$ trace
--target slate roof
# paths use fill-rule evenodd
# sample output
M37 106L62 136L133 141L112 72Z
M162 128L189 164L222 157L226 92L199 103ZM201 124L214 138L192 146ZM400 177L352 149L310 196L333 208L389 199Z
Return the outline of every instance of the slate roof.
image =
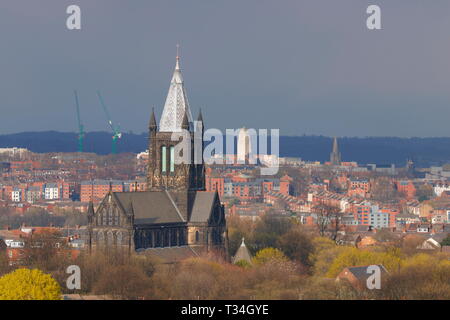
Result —
M147 191L145 192L115 192L113 193L122 206L126 213L131 214L128 209L132 208L134 215L134 220L135 224L149 224L172 223L180 223L185 222L183 218L175 204L166 191Z
M367 268L370 266L368 265L364 266L360 266L350 267L346 268L360 281L365 283L367 280L367 278L372 274L367 273ZM378 267L380 267L382 276L388 273L384 266L379 264Z
M129 211L133 211L135 224L152 224L175 223L183 223L187 222L180 211L173 196L167 191L147 191L143 192L112 192L127 214L133 214ZM215 192L196 192L194 203L191 212L191 218L190 222L207 222L210 216L215 199Z
M209 219L212 208L214 204L216 193L214 192L196 192L196 196L192 210L190 222L205 222Z

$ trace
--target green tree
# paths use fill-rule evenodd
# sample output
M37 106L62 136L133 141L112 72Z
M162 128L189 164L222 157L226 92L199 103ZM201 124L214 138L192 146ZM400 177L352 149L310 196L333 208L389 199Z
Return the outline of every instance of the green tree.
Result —
M244 259L240 260L236 262L235 261L235 265L240 267L243 268L250 268L251 266L251 264L246 260L242 260Z
M402 261L399 256L399 253L395 251L387 252L374 252L366 250L362 250L352 247L348 247L335 258L328 271L327 276L330 277L335 277L346 267L367 265L382 264L389 272L393 272L399 270Z
M290 259L295 260L308 267L312 265L309 257L313 251L313 246L311 242L310 237L298 226L293 228L285 234L281 236L278 240L278 246Z
M61 300L61 288L55 279L50 275L44 273L37 269L29 269L21 268L7 274L0 278L0 300Z
M278 238L282 235L286 233L292 228L293 224L292 219L284 216L280 216L272 214L267 214L262 216L260 221L257 223L252 240L254 241L249 241L249 249L259 250L270 247L276 247Z
M253 262L257 265L261 265L271 261L280 261L285 262L283 261L288 261L288 259L283 252L277 249L273 248L266 248L257 252L254 258L253 257Z
M450 246L450 233L445 239L443 239L442 243L441 241L441 246Z

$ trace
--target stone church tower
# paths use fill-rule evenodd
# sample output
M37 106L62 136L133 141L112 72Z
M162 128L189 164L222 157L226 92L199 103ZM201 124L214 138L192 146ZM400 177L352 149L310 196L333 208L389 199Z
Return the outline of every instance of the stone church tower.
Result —
M150 120L149 127L149 158L147 180L149 190L166 190L164 189L195 191L205 190L205 175L203 159L203 135L204 131L202 114L200 110L197 122L193 123L191 113L188 102L179 64L179 57L177 57L175 70L171 81L169 90L158 129L155 115L153 110ZM183 150L188 155L178 154L176 146L181 143L188 147ZM183 157L184 163L177 164L176 157L181 160Z
M179 58L177 55L175 68L158 128L154 111L152 111L149 124L149 158L147 178L148 190L143 192L109 192L96 210L90 205L88 214L89 226L89 247L110 246L126 246L131 250L169 257L169 261L191 256L203 251L213 251L218 252L228 259L228 242L224 209L220 202L218 192L205 192L205 170L203 158L203 117L200 110L197 122L193 121L180 68ZM179 149L180 143L185 148Z

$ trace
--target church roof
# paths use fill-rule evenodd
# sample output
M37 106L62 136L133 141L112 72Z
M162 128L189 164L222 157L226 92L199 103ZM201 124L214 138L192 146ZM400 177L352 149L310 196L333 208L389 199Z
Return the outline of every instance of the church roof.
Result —
M172 223L180 223L185 222L178 209L165 191L147 191L145 192L115 192L114 194L124 209L132 207L134 214L134 224L149 224Z
M160 121L159 130L161 132L176 132L181 131L184 114L186 113L190 124L193 124L193 118L190 109L179 63L179 57L177 56L175 68L162 114Z
M151 224L174 223L182 223L187 222L183 217L179 209L173 196L167 191L147 191L143 192L114 192L114 195L128 215L128 208L132 208L134 216L134 224ZM190 222L207 222L211 214L215 199L215 193L202 191L196 193L194 203L192 209Z
M190 222L206 222L209 218L214 204L216 193L214 192L207 192L203 191L201 192L197 192L192 211Z
M236 263L241 260L244 260L250 263L251 265L251 256L249 251L245 244L244 239L242 239L242 242L235 255L233 258L233 263Z

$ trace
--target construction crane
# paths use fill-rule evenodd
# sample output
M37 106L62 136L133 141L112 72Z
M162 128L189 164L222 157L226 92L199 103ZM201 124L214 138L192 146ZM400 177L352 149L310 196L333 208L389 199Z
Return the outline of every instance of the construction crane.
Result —
M85 135L84 129L84 125L82 124L80 115L79 104L78 95L76 90L74 90L74 93L76 105L77 118L78 124L78 131L79 129L78 138L78 152L83 152L83 142Z
M112 140L112 154L116 154L117 150L117 140L121 138L122 137L122 133L120 131L120 127L118 124L116 127L112 121L111 117L102 97L99 91L97 91L98 98L107 118L108 123L113 133Z

